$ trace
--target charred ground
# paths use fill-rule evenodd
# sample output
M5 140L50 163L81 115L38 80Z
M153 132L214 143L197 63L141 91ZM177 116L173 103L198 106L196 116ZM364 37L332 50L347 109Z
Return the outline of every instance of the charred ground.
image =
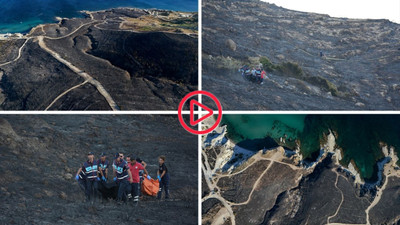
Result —
M82 115L43 115L37 116L29 115L12 115L0 117L0 140L2 144L0 148L0 191L1 209L0 224L54 224L58 223L77 224L110 224L118 222L120 224L197 224L197 138L189 134L178 126L175 117L168 116ZM84 196L74 179L76 171L84 161L88 151L93 151L97 156L102 152L107 152L110 162L112 154L118 151L136 154L148 163L148 170L151 176L155 178L158 167L157 157L162 154L167 156L167 162L171 175L171 201L156 201L153 197L148 197L141 201L138 206L124 205L119 206L113 201L92 205L83 202Z
M399 49L400 25L386 20L361 20L330 17L326 15L300 12L289 10L256 0L239 1L235 0L218 1L214 0L203 1L203 82L205 89L219 97L225 109L234 110L386 110L399 109L400 101L399 76L400 66ZM255 66L264 60L264 67L268 72L269 77L262 86L251 83L243 79L237 69L244 64ZM270 61L265 63L264 56ZM320 51L324 56L320 57Z

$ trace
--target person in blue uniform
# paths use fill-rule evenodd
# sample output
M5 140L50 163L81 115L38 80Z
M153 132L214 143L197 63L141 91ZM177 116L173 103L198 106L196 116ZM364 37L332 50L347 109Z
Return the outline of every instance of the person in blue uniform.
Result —
M99 196L98 189L98 183L96 183L100 180L98 177L98 162L94 160L94 156L93 152L89 152L88 155L88 160L84 163L82 167L82 171L86 174L86 199L90 201L90 200L94 200Z
M108 177L108 173L109 163L107 159L106 160L106 155L103 151L103 153L101 153L100 158L98 161L99 171L99 177L102 181L106 182Z
M115 159L113 166L114 176L114 180L117 184L118 186L118 190L117 201L120 205L122 201L126 202L127 200L127 192L129 191L130 183L132 183L132 177L128 164L123 158L123 154L116 154Z

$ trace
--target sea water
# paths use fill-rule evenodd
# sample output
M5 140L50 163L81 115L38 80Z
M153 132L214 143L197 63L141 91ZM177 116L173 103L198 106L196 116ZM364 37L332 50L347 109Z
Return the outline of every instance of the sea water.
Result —
M222 120L222 124L226 124L228 131L228 137L236 143L240 145L242 143L247 140L260 141L264 141L261 139L268 137L277 140L284 136L288 140L294 140L298 138L299 134L303 131L304 127L304 121L305 115L246 115L224 115ZM271 146L266 143L261 143L262 147L273 147L273 145Z
M85 10L92 11L120 7L133 7L146 9L151 8L163 9L194 12L198 10L198 4L197 0L114 0L0 0L0 33L27 33L31 28L40 24L56 22L55 17L70 18L83 16L80 11Z
M312 160L318 154L322 144L326 141L325 139L330 130L335 132L336 136L336 144L343 150L343 154L341 164L346 166L353 160L362 177L367 180L373 180L377 179L377 161L384 157L380 144L382 142L394 147L400 156L400 116L396 115L223 115L222 124L227 124L228 137L237 144L246 140L258 140L261 138L270 137L276 140L285 135L289 138L297 139L300 143L300 151L303 156Z

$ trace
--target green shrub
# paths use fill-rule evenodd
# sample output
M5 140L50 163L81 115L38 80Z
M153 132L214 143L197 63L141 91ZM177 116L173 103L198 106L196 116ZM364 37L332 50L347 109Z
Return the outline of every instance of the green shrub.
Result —
M337 86L325 78L317 76L309 76L305 77L305 79L309 83L324 89L330 92L334 96L339 96L340 94L338 88L337 90Z
M300 66L296 63L292 62L285 62L278 65L273 64L268 58L263 56L259 58L259 62L263 65L264 70L268 72L277 72L282 75L298 78L300 78L304 75L303 71Z
M271 62L267 57L260 57L259 61L263 66L264 70L266 70L268 72L273 72L276 68L276 66L272 63Z
M276 70L283 74L284 75L290 76L292 77L299 78L303 76L303 71L300 66L296 63L290 62L285 62L276 67Z
M259 61L263 66L264 70L268 72L275 72L281 75L295 78L301 80L305 81L311 84L319 87L325 90L330 92L334 96L340 96L342 93L338 90L337 86L325 78L317 76L312 76L304 74L302 69L297 63L291 62L284 62L280 64L276 65L271 62L267 57L259 57Z

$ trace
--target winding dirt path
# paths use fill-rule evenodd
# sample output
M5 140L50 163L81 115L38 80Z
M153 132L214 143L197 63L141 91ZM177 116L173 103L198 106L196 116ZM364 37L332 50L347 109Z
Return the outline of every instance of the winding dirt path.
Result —
M223 222L222 223L218 223L216 224L221 224L223 223L226 218L231 218L232 224L233 225L237 224L236 223L235 217L233 213L233 211L231 207L227 202L222 196L216 194L212 194L203 198L202 201L205 201L209 199L216 199L220 201L224 206L226 211L226 213L220 213L218 218L214 218L214 222L215 221ZM212 223L214 224L216 222Z
M257 187L260 181L263 177L265 174L274 163L272 160L268 166L259 177L254 184L250 193L247 200L246 201L241 203L238 203L228 202L232 205L238 206L243 205L247 205L250 201L254 191Z
M84 85L89 82L87 81L89 80L85 80L84 82L73 87L67 90L55 98L48 107L46 107L45 111L48 111L55 103L56 102L62 97L71 91Z
M202 199L202 202L212 198L217 199L224 205L225 209L225 211L221 211L222 209L220 211L221 213L218 213L218 217L214 217L214 224L218 223L221 224L225 221L226 218L230 218L232 223L232 225L236 225L235 215L234 214L232 208L229 204L226 199L222 197L217 186L217 182L212 182L212 170L209 164L208 159L204 151L202 151L202 154L204 159L204 163L200 164L208 187L210 191L210 194ZM218 192L213 192L217 188Z
M202 166L203 173L207 184L210 190L210 194L206 196L201 200L203 202L208 199L213 198L217 199L221 202L223 206L213 218L206 218L205 221L212 220L212 224L222 224L229 218L231 218L232 224L236 225L235 216L232 210L232 207L237 206L243 206L248 204L252 199L254 191L256 190L261 180L271 167L273 164L278 163L289 166L295 171L303 168L281 161L281 157L276 153L269 155L264 155L259 152L250 157L255 160L243 166L240 170L230 174L228 173L223 174L214 172L219 168L211 168L208 161L207 155L204 148L202 154L204 160ZM271 162L263 172L262 172L254 183L246 201L237 203L226 200L221 194L218 185L219 179L223 177L229 177L237 175L245 171L256 163L265 160ZM366 217L366 223L363 225L371 225L369 214L370 210L374 208L381 200L384 190L386 190L390 177L400 177L400 171L395 169L397 160L394 160L391 164L387 163L384 168L383 173L385 180L381 187L378 187L376 195L374 199L365 211ZM330 169L336 174L336 179L334 185L341 195L341 200L336 210L333 215L326 215L326 225L357 225L359 224L337 223L332 223L329 221L337 216L345 200L345 196L343 192L338 186L338 184L340 177L346 179L346 177L341 174L334 168ZM215 156L215 160L223 156L223 154L221 153ZM398 157L390 156L394 159Z
M213 224L223 224L226 219L229 218L231 219L232 225L236 225L235 216L232 209L232 206L237 206L244 205L248 204L251 200L252 196L260 181L274 163L277 163L289 166L292 170L297 170L302 169L294 165L287 163L279 161L279 157L275 157L274 155L269 158L262 157L259 152L253 155L254 161L245 166L244 168L237 172L230 174L215 174L216 168L212 169L209 164L207 156L203 150L202 154L204 161L201 166L208 187L211 193L202 199L202 203L208 199L213 198L220 200L219 201L223 204L225 208L221 208L220 210L213 219ZM231 202L222 197L220 191L219 187L217 185L220 178L225 177L229 177L240 174L245 171L259 161L266 161L270 162L266 169L262 172L258 178L254 183L250 192L248 198L245 202L237 203ZM216 158L220 157L218 154ZM274 154L279 154L278 152Z
M57 40L65 38L70 36L74 34L84 27L92 24L100 22L94 19L93 21L86 23L82 24L71 32L63 36L59 37L38 36L36 37L38 41L40 47L50 54L57 60L86 80L84 82L69 89L62 93L57 97L53 101L45 110L50 109L53 104L63 96L69 92L87 83L89 83L96 87L99 92L106 100L113 111L118 111L119 107L118 106L111 96L100 82L95 79L90 75L74 65L70 62L63 58L56 52L47 47L45 43L44 39ZM42 25L43 32L44 30Z
M366 215L366 217L367 225L370 225L369 214L370 210L378 204L380 200L384 190L385 190L388 183L389 177L393 176L391 175L386 175L385 177L385 181L381 188L378 188L378 190L375 197L373 201L365 211Z
M94 20L87 23L82 24L71 32L63 36L59 37L38 36L32 37L28 37L23 44L19 49L17 57L13 60L0 64L0 67L7 65L16 61L20 59L22 55L22 51L25 46L29 40L34 39L38 40L39 46L48 53L61 63L65 65L74 72L80 76L84 78L84 82L69 89L57 96L52 102L45 110L47 110L58 100L63 96L69 92L87 83L89 83L96 87L99 92L105 99L108 103L111 109L115 111L119 110L118 106L111 96L100 82L95 79L90 75L74 65L70 62L63 58L56 52L47 47L45 43L44 39L57 40L65 38L70 36L74 34L84 27L90 25L94 23L98 23L100 21ZM44 25L40 25L34 29L40 28L45 33L43 26Z
M96 88L99 92L105 98L109 105L112 110L117 111L120 109L111 96L102 85L99 81L95 80L92 76L82 70L63 58L56 52L52 50L47 47L44 41L44 36L38 36L39 46L51 55L57 60L63 64L83 78L85 78L83 79L96 87Z
M38 36L38 38L41 37L43 37L47 39L55 40L62 39L68 37L72 35L78 31L85 26L88 25L98 22L100 21L95 20L87 23L85 23L81 25L73 31L72 32L60 37L54 37L42 36Z
M294 170L298 170L303 169L299 167L289 163L282 162L278 160L271 158L265 158L258 154L256 154L252 156L255 160L249 164L244 168L237 172L230 174L218 174L215 176L219 178L226 177L230 177L239 174L243 172L248 168L255 164L256 163L260 161L268 161L280 164L286 165L290 167Z
M340 176L336 170L332 169L332 171L336 173L337 177L336 175L335 188L340 191L341 195L341 201L335 213L327 218L327 225L331 224L330 221L330 219L335 217L338 213L344 201L344 196L342 190L338 188L337 184Z
M18 55L15 59L4 63L0 64L0 67L3 66L7 65L16 61L19 60L22 55L22 50L25 46L27 42L31 39L32 39L32 37L28 37L30 38L27 38L21 47L19 48Z

